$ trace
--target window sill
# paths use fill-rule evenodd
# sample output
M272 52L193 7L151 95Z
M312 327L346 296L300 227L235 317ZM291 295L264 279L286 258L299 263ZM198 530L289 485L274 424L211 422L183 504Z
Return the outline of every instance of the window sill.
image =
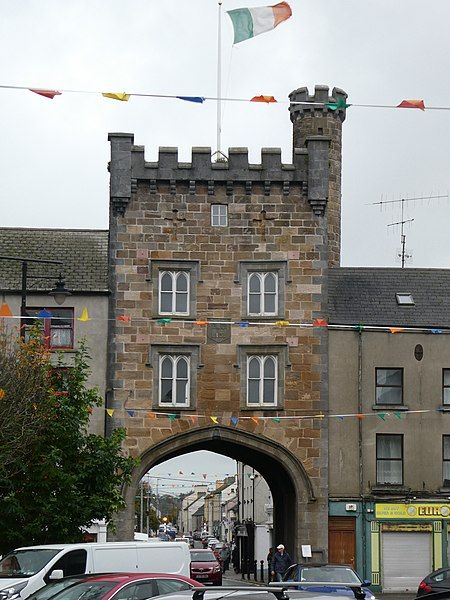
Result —
M450 412L450 405L439 405L437 409L438 411L443 413Z
M241 316L241 320L250 321L265 322L272 323L278 320L284 320L286 315L282 314L268 316L252 315L247 315L249 314Z
M241 412L271 412L280 411L284 410L284 407L280 405L273 406L251 406L245 405L240 407Z
M167 414L173 414L179 416L180 413L189 412L194 412L196 408L191 406L181 407L177 406L177 407L166 406L162 406L158 405L153 407L150 411L157 414L161 414L161 416L167 416Z
M371 492L375 495L384 495L388 493L390 494L394 493L395 494L404 494L410 491L410 488L400 484L378 484L371 487Z
M376 404L372 406L372 410L377 411L402 411L406 412L409 411L409 407L402 404ZM450 406L449 409L450 411Z

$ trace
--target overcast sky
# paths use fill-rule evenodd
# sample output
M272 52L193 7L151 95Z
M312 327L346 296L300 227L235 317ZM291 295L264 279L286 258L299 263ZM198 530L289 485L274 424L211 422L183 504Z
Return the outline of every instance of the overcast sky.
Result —
M180 95L215 95L217 0L201 0L0 0L0 84L89 90L164 93ZM226 14L223 21L224 95L248 98L261 94L271 94L281 101L298 86L320 84L341 87L349 93L349 102L395 104L406 98L423 98L428 105L450 105L449 38L450 1L436 0L425 5L423 0L290 0L294 16L275 30L232 48L232 27ZM109 145L106 138L109 131L133 131L136 143L146 146L146 159L156 160L158 145L179 146L181 160L190 160L191 146L215 146L215 103L196 105L178 100L131 99L127 104L105 99L98 95L65 94L50 101L26 91L0 90L2 123L0 139L2 226L85 228L107 228ZM399 212L367 205L381 200L449 192L450 112L370 109L350 107L344 128L342 264L347 265L396 265L395 254L400 245L400 231L388 232L386 224L399 220ZM223 146L249 146L251 160L259 163L261 146L281 146L285 163L291 161L291 128L286 105L228 104L224 107ZM450 200L412 203L405 216L416 220L407 231L407 245L414 255L412 266L448 267L450 255ZM262 5L260 0L223 0L224 9Z

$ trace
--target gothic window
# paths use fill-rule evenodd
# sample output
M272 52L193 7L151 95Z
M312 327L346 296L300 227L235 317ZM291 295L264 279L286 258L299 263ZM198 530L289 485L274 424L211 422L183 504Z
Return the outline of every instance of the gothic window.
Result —
M278 274L275 272L268 272L264 273L256 272L248 274L248 305L247 309L248 315L263 316L276 316L278 311L277 309L278 301Z
M159 275L159 314L164 315L183 315L185 316L189 314L189 272L181 271L161 271Z
M174 406L185 407L189 406L190 394L190 361L189 356L165 355L160 356L159 383L159 402L160 406Z
M277 402L277 356L256 356L248 356L247 377L247 406L275 406Z

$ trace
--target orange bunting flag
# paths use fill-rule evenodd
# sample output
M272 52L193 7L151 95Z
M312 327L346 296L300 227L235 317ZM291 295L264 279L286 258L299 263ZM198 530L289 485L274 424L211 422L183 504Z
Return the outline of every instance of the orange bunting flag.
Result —
M104 97L109 98L121 101L128 101L130 97L130 94L124 93L126 92L120 93L106 92L108 93L102 93L103 98Z
M318 327L327 327L328 325L328 323L326 319L320 318L314 319L313 326Z
M107 414L111 417L113 417L113 415L115 411L115 409L106 409Z
M257 417L253 417L255 416L251 417L251 420L257 424L259 423L259 418Z
M29 91L47 98L49 99L53 99L56 95L61 95L61 92L55 90L35 89L31 89L30 87Z
M146 413L147 417L151 419L157 419L157 415L154 412L150 411Z
M206 326L208 323L208 321L202 320L198 320L194 323L196 323L196 325L202 326Z
M89 314L88 313L88 309L85 307L84 307L81 315L78 319L78 321L82 322L86 322L90 320Z
M6 303L2 303L2 304L0 307L0 317L12 317L13 315L11 310L8 304Z
M0 389L0 400L3 400L5 396L5 392L4 389Z
M255 96L249 101L253 102L270 103L275 103L278 101L272 96L265 95L261 95L259 96Z
M364 414L357 414L356 416L358 420L363 420L364 418Z
M399 333L404 331L404 328L398 327L391 327L390 326L389 331L393 334Z
M119 315L117 318L118 321L121 321L129 323L131 321L131 317L127 315Z
M212 416L210 417L211 421L215 424L218 424L218 417Z
M404 100L396 107L401 108L410 108L419 109L423 111L425 110L425 107L424 100L419 100L415 99L417 100Z

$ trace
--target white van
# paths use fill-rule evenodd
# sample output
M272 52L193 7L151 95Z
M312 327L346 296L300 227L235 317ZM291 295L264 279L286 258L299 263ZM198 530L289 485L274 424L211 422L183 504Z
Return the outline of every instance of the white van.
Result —
M150 543L140 542L124 542L44 545L19 548L4 556L0 563L0 600L13 600L26 598L54 579L87 573L137 572L178 574L190 577L190 554L188 544L181 542L164 543L155 541Z

